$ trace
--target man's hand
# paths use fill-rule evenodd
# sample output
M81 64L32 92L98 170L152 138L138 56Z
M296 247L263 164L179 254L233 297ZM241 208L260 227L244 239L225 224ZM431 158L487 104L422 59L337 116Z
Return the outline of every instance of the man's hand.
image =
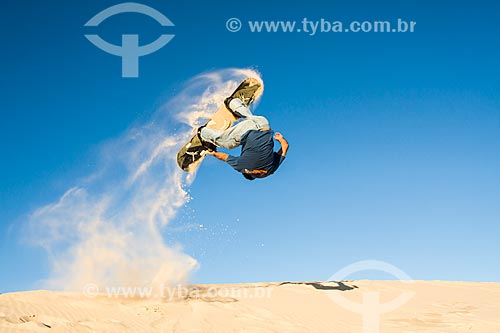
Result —
M276 132L274 136L275 139L280 143L281 147L281 149L277 153L283 156L286 156L289 146L288 142L286 140L280 132Z
M211 151L212 150L207 150L207 154L213 156L222 161L226 161L229 155L225 153L221 152Z

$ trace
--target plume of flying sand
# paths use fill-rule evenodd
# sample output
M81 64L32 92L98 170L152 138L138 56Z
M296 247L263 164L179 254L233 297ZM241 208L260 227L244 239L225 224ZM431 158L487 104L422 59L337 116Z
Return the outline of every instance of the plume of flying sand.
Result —
M191 136L195 128L211 115L242 79L248 77L261 78L255 70L230 68L201 74L188 80L180 92L171 98L153 114L148 122L134 125L118 138L109 140L101 146L97 170L74 184L56 201L36 209L28 219L30 241L41 246L47 251L51 272L47 280L43 281L44 287L71 290L81 290L85 285L92 284L102 288L110 287L151 285L157 287L187 282L190 272L198 267L196 260L183 252L181 246L167 246L162 235L162 228L171 221L182 206L189 202L190 197L186 190L196 177L196 173L186 174L177 167L175 157L178 150Z

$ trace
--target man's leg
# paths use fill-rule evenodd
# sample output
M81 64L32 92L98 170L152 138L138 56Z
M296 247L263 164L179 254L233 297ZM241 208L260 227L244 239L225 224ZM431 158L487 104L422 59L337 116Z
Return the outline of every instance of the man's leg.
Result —
M229 103L229 107L236 115L241 117L242 118L250 117L253 116L253 115L249 108L238 98L233 98Z
M238 98L235 98L230 101L229 106L232 111L246 120L248 119L252 119L253 121L257 123L258 129L269 127L269 123L265 117L253 115L249 108Z
M205 141L215 144L217 146L230 149L234 148L240 145L242 143L240 141L243 134L250 130L256 130L260 129L259 124L252 119L244 119L236 125L229 128L225 130L218 130L205 127L201 130L201 138Z
M231 149L239 146L241 137L249 130L258 130L270 127L269 123L265 117L253 115L249 108L238 98L235 98L230 101L229 106L234 112L242 116L243 119L236 125L224 130L217 130L205 127L201 131L201 136L204 141L208 141L220 147Z

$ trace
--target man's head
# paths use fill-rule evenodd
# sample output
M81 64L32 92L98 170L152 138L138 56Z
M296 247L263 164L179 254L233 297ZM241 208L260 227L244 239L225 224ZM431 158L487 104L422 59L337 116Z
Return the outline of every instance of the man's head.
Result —
M267 170L252 170L244 169L244 170L242 173L245 178L249 180L253 180L257 178L263 178L269 175Z
M246 179L251 181L254 180L256 179L251 175L246 173L242 173L245 179L246 177Z

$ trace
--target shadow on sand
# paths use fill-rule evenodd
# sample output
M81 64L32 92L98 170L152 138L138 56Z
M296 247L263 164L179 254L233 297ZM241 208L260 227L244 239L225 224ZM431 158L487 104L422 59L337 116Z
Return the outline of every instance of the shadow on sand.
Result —
M279 284L279 286L287 284L292 284L297 285L301 284L313 286L315 289L324 290L336 290L345 291L352 290L358 288L357 286L353 285L350 286L340 281L327 281L325 282L283 282ZM330 283L334 283L337 285L330 285Z

